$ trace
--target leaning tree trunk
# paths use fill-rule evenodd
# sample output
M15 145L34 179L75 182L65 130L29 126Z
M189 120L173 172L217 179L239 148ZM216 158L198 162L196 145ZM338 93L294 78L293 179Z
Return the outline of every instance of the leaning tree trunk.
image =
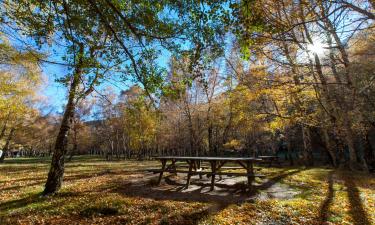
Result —
M3 152L0 158L0 163L4 162L5 156L9 149L10 143L13 137L14 131L15 133L15 128L13 127L10 131L10 132L7 139L3 149Z
M72 159L74 155L75 154L76 154L78 150L78 146L77 133L78 132L77 129L77 121L75 120L73 120L74 125L73 126L73 146L70 152L70 154L67 161L70 162Z
M75 106L75 102L77 90L82 72L82 68L83 60L81 56L76 67L70 87L69 93L68 100L61 124L59 132L57 136L51 164L43 195L48 195L56 193L61 187L63 181L64 169L64 158L66 154L67 148L67 139L68 133L74 117ZM80 46L80 52L82 57L83 50L83 46Z

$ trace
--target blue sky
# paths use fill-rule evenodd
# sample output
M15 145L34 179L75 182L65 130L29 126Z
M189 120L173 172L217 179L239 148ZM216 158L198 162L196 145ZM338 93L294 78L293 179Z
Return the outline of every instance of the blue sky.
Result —
M62 66L55 65L47 63L42 64L42 72L45 78L41 91L39 92L47 98L47 104L52 107L53 107L53 111L62 112L62 105L64 104L66 97L66 88L62 85L57 82L55 82L55 78L60 75L62 74L66 74L66 70L67 69Z
M40 94L46 97L48 108L45 112L46 113L52 112L57 113L62 113L64 109L66 102L67 87L56 81L56 79L61 77L65 75L69 72L67 66L58 65L51 63L46 63L41 64L42 72L45 80L40 91ZM111 81L105 82L96 89L99 91L109 87L117 94L135 84L129 81L125 82L117 82L114 78ZM171 55L171 53L166 50L162 50L162 53L157 60L157 63L162 67L167 68ZM57 50L53 51L48 59L49 60L55 62L63 62L60 57L63 55L61 51Z

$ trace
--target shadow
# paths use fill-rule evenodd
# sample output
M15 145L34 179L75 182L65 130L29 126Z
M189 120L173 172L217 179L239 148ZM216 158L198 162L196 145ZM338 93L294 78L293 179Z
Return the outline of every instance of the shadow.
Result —
M203 186L195 190L187 192L181 192L183 189L183 185L178 185L178 187L171 188L164 190L155 189L150 185L138 183L134 184L118 181L110 191L128 197L152 199L158 201L162 201L166 200L170 201L195 202L209 203L209 206L203 209L198 209L184 213L180 213L161 218L159 224L193 225L198 224L203 218L216 213L226 208L231 204L240 204L246 201L243 196L231 196L213 195L202 193Z
M4 161L3 165L16 164L32 164L41 163L45 163L47 164L51 162L51 157L37 157L31 158L31 157L29 158L6 158Z
M292 171L285 173L285 172L279 175L275 176L271 178L267 181L263 183L260 185L256 186L255 191L258 190L264 190L268 189L272 186L289 176L299 173L302 171L307 170L305 169L298 169L293 171Z
M129 172L118 171L104 170L105 171L93 172L91 169L90 172L75 174L77 175L65 175L64 178L64 182L70 182L83 179L88 179L90 178L103 176L110 175L122 175L133 174ZM15 185L7 187L0 188L0 191L4 191L15 190L27 187L36 186L45 184L47 177L35 178L31 177L29 178L24 178L11 181L14 182L26 182L30 181L30 183L19 185Z
M271 178L261 185L256 185L251 192L246 191L247 186L246 183L239 183L232 185L221 183L216 183L215 186L219 187L212 192L203 192L206 187L207 191L210 187L210 183L198 182L195 180L192 181L193 188L186 190L184 181L171 180L169 175L165 177L165 183L157 187L154 186L148 182L153 176L148 177L144 176L141 180L131 182L120 179L114 180L111 183L111 187L104 187L107 192L111 192L128 197L152 199L158 201L171 201L194 202L209 203L208 207L202 210L196 210L192 212L185 213L170 216L161 220L159 224L198 224L200 220L205 217L217 213L232 204L240 205L246 202L253 202L258 190L263 190L269 188L274 184L289 176L296 174L303 170L300 169L280 174Z
M246 193L246 188L248 187L246 183L239 183L231 184L219 183L215 182L215 187L217 187L226 190L221 191L222 192L239 193ZM179 186L180 187L175 190L180 191L187 189L186 188L186 183L180 183L175 180L169 179L171 178L167 176L165 179L166 184L175 186ZM202 190L206 187L211 187L210 181L205 183L199 180L195 180L195 181L191 183L195 184L193 185L200 186L200 190ZM225 180L225 178L224 177L221 181ZM220 192L220 191L216 190L216 192ZM231 179L233 178L229 178L227 179Z
M161 190L153 188L149 185L131 184L119 182L109 191L130 197L139 197L151 199L156 200L168 200L189 202L193 202L214 203L222 205L236 204L246 201L243 196L231 196L213 195L202 193L201 194L202 188L198 188L198 189L187 192L181 192L180 189L171 189Z
M254 185L252 192L246 192L247 185L244 183L239 183L232 185L221 183L216 183L215 187L221 188L212 192L206 192L202 193L202 190L206 187L210 187L210 183L196 182L194 180L193 185L200 187L190 191L184 190L185 183L180 183L171 179L167 176L165 179L167 185L173 185L174 187L166 189L164 184L164 189L156 188L149 184L139 181L135 183L131 183L120 180L115 180L110 191L131 197L139 197L157 200L170 200L192 202L196 202L213 203L221 205L236 204L240 204L252 200L255 196L258 190L263 190L267 189L276 183L287 177L302 171L303 170L299 169L273 177L261 185Z
M7 173L19 174L35 172L37 170L46 170L47 172L48 166L46 165L36 165L30 166L20 165L14 166L16 165L9 165L1 167L1 171Z
M346 186L350 205L349 213L351 215L355 225L370 225L371 223L365 210L360 196L360 192L357 187L351 176L343 175L342 177L344 181L344 185Z
M25 207L30 204L32 204L45 201L46 199L44 196L43 198L39 192L38 194L34 194L26 197L24 198L8 201L9 202L0 203L0 212L3 212L7 210L11 210L20 208Z
M330 172L328 175L328 193L325 199L322 203L320 207L319 215L319 219L321 222L321 224L325 224L328 220L329 212L329 208L334 198L333 179L333 172Z
M207 207L201 210L196 210L192 212L175 215L167 217L162 219L159 224L163 224L184 225L194 225L199 224L199 220L200 221L204 218L210 215L220 211L226 208L227 206L228 205L218 204L214 204L209 207Z

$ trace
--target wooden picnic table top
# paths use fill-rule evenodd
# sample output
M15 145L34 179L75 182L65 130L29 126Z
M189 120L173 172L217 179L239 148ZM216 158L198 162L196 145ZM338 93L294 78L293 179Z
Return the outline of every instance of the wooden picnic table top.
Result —
M278 158L278 156L259 156L257 157L262 159L263 158Z
M163 160L193 160L212 161L260 161L263 159L251 157L198 157L193 157L187 156L189 157L181 156L161 156L159 157L154 157L154 159Z

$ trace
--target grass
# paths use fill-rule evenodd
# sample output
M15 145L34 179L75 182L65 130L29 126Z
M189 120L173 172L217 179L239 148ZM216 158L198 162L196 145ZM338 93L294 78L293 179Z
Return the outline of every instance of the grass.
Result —
M268 180L257 180L257 187L255 193L249 193L251 201L243 202L236 202L224 201L227 196L212 197L208 194L200 194L193 197L193 193L188 193L165 190L161 191L153 190L148 180L152 180L139 170L159 166L159 162L151 161L120 161L108 162L98 158L80 156L67 163L63 189L55 197L40 197L49 167L50 158L42 158L8 159L5 163L0 165L0 224L130 224L375 224L375 180L373 175L354 173L323 168L262 168L261 173L267 175ZM263 193L268 193L276 185L281 185L297 193L291 197L281 198L257 198ZM164 186L173 188L172 184Z

